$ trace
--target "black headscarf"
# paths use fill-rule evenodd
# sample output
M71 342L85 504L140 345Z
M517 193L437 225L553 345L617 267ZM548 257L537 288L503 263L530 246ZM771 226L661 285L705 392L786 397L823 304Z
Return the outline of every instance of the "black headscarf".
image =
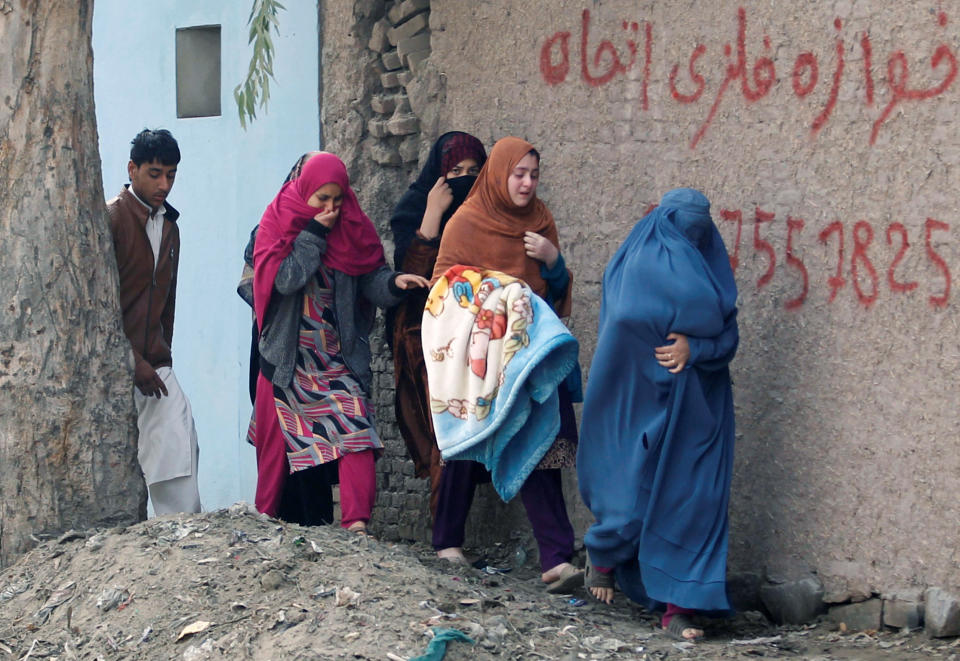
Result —
M482 167L487 157L481 141L469 134L458 131L451 131L440 136L432 147L426 162L419 175L399 201L390 220L395 245L394 268L401 270L407 250L421 224L427 205L427 195L440 177L445 175L457 163L467 158L475 158L478 167ZM464 200L477 176L463 176L455 179L447 179L454 198L450 206L442 216L440 228L441 235L446 223Z

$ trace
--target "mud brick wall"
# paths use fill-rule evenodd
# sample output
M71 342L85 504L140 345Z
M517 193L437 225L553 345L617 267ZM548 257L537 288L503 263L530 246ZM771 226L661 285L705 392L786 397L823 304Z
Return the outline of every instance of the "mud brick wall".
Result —
M388 220L399 197L419 171L419 166L439 132L444 111L444 74L431 63L431 46L434 29L430 3L426 0L360 0L352 5L347 2L321 4L321 125L323 145L343 158L364 208L377 225L391 259L393 250ZM393 406L393 362L383 338L382 324L372 339L375 350L373 369L375 374L374 395L379 431L387 448L378 463L378 498L373 524L379 536L389 539L429 541L430 523L427 481L416 478L397 429ZM487 484L479 489L468 527L468 546L518 539L516 543L534 548L521 506L502 504Z
M960 138L958 134L960 15L949 3L842 1L830 3L662 2L623 0L522 3L503 1L370 2L324 3L324 128L327 147L343 152L356 175L364 201L381 223L417 168L412 153L422 157L441 130L471 130L488 144L509 133L530 139L543 153L541 194L557 217L564 253L576 279L573 323L587 368L593 348L603 266L638 218L670 188L690 185L706 191L731 256L740 290L741 349L733 367L739 432L731 514L731 568L756 570L787 556L798 560L825 576L855 575L875 593L913 586L960 585L960 456L955 376L960 365L958 303L951 277L960 270ZM423 538L426 534L425 484L413 479L393 427L390 364L378 359L380 423L391 447L381 464L382 488L377 524L389 535ZM525 530L522 512L485 494L475 508L471 530L494 538ZM569 490L578 534L591 519ZM417 39L418 50L400 54L404 39Z

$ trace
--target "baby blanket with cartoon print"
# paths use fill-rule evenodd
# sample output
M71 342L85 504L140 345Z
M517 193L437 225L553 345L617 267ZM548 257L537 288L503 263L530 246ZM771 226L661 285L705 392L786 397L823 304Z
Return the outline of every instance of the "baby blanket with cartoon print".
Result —
M439 448L445 460L471 459L482 463L490 470L494 487L506 502L513 498L553 442L560 425L557 387L575 366L579 344L549 306L521 280L499 272L458 265L451 268L433 285L422 318L422 343L427 370L433 424Z

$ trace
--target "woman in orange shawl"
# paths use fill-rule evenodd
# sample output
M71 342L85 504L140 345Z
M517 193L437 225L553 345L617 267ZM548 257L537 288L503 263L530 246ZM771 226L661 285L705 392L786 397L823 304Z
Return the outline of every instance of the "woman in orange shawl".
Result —
M467 265L484 270L496 270L522 279L562 317L568 316L571 308L571 277L560 254L557 229L550 211L536 196L539 173L539 154L530 143L515 137L506 137L495 144L468 197L450 220L443 234L433 276L434 283L453 265ZM574 536L563 498L560 468L574 466L577 434L570 389L562 385L560 389L561 428L554 445L523 485L520 493L539 547L542 578L550 592L565 593L583 584L583 573L571 564ZM480 464L467 461L451 461L446 464L441 480L433 532L433 545L441 557L462 561L465 523L476 485L485 472ZM579 391L579 379L574 379L574 390Z

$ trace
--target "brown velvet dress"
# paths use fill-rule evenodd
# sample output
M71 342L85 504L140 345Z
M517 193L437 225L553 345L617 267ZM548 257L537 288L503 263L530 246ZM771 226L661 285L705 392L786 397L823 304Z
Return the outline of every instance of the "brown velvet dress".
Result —
M394 325L395 410L398 424L409 454L414 462L415 473L417 477L430 479L431 495L430 503L432 512L436 510L437 490L442 472L443 462L435 440L429 403L426 367L421 346L421 321L428 290L413 290L396 309L396 319ZM439 238L432 241L426 241L417 235L410 244L400 268L403 272L420 275L428 278L432 275L439 248Z

